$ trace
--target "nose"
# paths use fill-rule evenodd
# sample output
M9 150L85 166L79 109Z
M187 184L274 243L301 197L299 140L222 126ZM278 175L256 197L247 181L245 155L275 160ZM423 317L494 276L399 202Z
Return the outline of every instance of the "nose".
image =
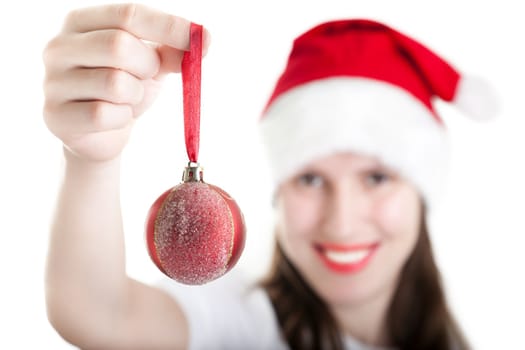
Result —
M324 222L324 233L332 239L347 239L352 236L356 235L365 218L368 202L363 194L356 185L349 182L343 182L334 187L329 193L325 209Z

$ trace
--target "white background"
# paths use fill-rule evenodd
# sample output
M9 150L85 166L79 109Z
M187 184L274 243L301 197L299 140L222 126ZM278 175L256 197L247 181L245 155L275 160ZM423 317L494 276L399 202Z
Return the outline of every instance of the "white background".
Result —
M525 126L523 100L525 23L517 2L511 1L336 1L261 1L174 0L147 2L152 6L204 24L212 34L212 45L203 67L203 87L201 163L206 167L206 181L219 185L237 199L245 214L248 230L247 246L238 266L259 277L268 263L271 241L270 183L256 131L259 114L284 63L293 37L323 20L347 17L367 17L383 21L422 41L451 61L462 71L485 76L499 90L503 107L500 119L478 125L441 102L438 106L445 119L452 139L453 155L449 188L441 210L432 222L432 234L438 260L443 273L453 310L476 349L525 349L523 337L525 284L523 279L525 231L524 217L525 177L523 156ZM1 63L0 88L0 349L71 349L47 323L44 300L44 269L50 219L62 168L61 145L45 128L41 116L43 67L41 53L45 43L57 33L69 9L104 3L100 1L33 1L3 2L0 6ZM167 78L164 90L154 106L142 117L125 152L122 190L129 274L148 283L161 276L148 258L143 239L143 224L149 206L160 193L177 183L186 161L182 133L182 115L180 77L174 75Z

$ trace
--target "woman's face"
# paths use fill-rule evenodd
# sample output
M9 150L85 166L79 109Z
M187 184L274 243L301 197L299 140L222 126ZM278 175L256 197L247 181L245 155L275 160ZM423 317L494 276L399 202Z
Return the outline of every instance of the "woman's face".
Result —
M286 255L313 289L330 305L352 306L357 305L394 290L402 267L413 250L420 230L422 206L417 190L393 171L380 164L375 158L349 153L342 153L325 157L311 163L279 187L276 204L278 239Z

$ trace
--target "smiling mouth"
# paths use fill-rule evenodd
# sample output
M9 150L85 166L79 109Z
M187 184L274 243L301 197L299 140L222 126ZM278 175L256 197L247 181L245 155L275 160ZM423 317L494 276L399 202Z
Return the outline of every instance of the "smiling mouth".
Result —
M317 244L314 246L317 253L325 265L327 267L331 270L338 273L356 273L362 270L366 267L373 256L379 245L378 243L374 244L348 246L323 244Z

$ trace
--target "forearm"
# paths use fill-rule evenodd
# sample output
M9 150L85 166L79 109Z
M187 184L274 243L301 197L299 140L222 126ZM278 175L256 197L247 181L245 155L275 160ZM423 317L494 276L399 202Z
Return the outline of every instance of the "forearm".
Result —
M49 316L55 327L60 328L103 328L104 321L110 322L112 314L116 316L125 306L128 281L125 271L125 253L119 194L120 161L117 159L101 163L80 161L66 152L66 163L64 177L59 194L54 220L51 227L51 232L46 275L46 292ZM57 329L67 334L69 330Z

